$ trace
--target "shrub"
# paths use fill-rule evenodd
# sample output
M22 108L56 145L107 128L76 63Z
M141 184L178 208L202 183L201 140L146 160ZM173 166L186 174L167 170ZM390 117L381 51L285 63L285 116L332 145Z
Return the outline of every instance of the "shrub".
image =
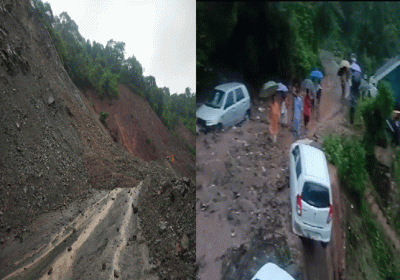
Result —
M396 261L394 258L392 250L390 248L390 243L386 242L384 233L380 227L372 220L367 218L368 219L364 219L364 225L368 238L370 244L372 249L372 255L379 269L380 274L383 279L399 279L400 274L400 270L397 266Z
M356 139L337 135L330 134L325 139L323 143L328 161L334 164L338 168L340 180L344 185L348 186L347 190L349 194L353 199L358 208L361 209L364 196L366 179L367 179L365 155L364 149Z
M106 112L103 111L99 113L100 117L99 117L101 122L104 124L105 124L105 120L108 118L109 114Z
M374 148L377 143L380 142L386 143L385 134L385 124L386 120L392 112L394 104L393 92L389 83L383 80L379 85L378 90L378 95L373 99L365 104L361 110L362 117L365 123L365 131L364 135L363 144L365 148L366 154L371 156L374 155Z

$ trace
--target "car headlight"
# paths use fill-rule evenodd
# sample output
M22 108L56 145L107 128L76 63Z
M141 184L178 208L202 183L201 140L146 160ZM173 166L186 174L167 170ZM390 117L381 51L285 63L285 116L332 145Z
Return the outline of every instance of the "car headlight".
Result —
M217 124L218 122L218 121L214 119L212 120L207 120L206 123L207 126L212 126Z

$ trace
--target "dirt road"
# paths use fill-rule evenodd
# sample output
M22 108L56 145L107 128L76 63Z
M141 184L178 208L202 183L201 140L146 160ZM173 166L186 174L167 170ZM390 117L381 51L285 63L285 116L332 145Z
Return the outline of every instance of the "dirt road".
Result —
M4 266L0 272L0 278L5 279L144 279L159 279L151 270L153 266L149 264L148 251L142 236L137 216L137 200L139 191L144 181L130 189L115 189L111 191L94 191L90 199L78 205L73 205L67 209L51 213L32 223L32 227L22 243L18 239L10 240L5 248L0 252L0 258Z
M196 238L196 255L198 268L197 279L211 280L216 279L250 279L259 268L267 261L276 262L297 279L340 279L344 257L342 240L339 199L340 195L334 168L330 167L334 199L334 209L338 209L335 216L331 243L324 250L318 242L307 241L303 243L292 231L290 222L291 216L288 183L288 162L290 145L296 140L289 127L282 127L278 136L277 144L273 145L268 136L268 103L255 101L252 105L252 116L250 120L216 135L211 134L199 135L196 140L197 171L196 180L197 189L196 214L197 233ZM336 66L332 61L333 57L328 54L322 54L326 77L322 84L323 89L319 121L312 117L307 134L302 136L322 142L321 136L328 131L333 131L343 119L344 111L339 101L340 94ZM289 106L289 120L292 113ZM293 101L289 98L289 105Z

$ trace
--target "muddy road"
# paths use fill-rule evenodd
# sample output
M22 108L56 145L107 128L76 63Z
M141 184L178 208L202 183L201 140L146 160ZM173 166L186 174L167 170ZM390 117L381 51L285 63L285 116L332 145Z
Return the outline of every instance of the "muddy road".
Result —
M322 248L319 242L303 241L292 232L289 190L289 146L296 140L291 130L291 125L281 128L275 146L269 138L268 103L261 101L253 101L250 120L219 134L201 134L196 138L197 167L196 184L197 188L196 213L197 236L196 237L197 279L211 280L216 279L250 279L262 265L269 261L277 263L287 271L296 279L339 279L343 272L344 262L343 238L342 234L340 196L336 170L330 166L330 173L333 191L335 212L331 243L326 248ZM323 135L328 132L333 132L343 122L345 111L340 103L339 81L336 75L337 67L333 61L333 56L325 52L321 56L325 70L325 77L322 83L323 90L318 122L315 114L312 116L308 131L303 133L302 138L309 138L321 145ZM292 110L289 106L289 121L292 117ZM289 105L293 101L289 96Z
M0 279L139 279L158 279L157 275L151 270L153 266L149 264L148 250L142 236L137 215L138 211L137 206L138 195L144 181L132 188L118 188L111 191L93 191L91 198L83 202L74 204L70 207L61 211L50 213L33 222L28 234L24 238L23 243L18 239L9 239L0 253L2 265L0 272Z

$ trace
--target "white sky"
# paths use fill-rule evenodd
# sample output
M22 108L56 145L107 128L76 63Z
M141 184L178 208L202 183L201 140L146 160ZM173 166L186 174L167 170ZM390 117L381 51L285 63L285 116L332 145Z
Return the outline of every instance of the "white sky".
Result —
M195 67L196 52L195 48L196 44L196 0L66 0L41 0L50 3L54 16L58 16L65 10L78 26L80 34L86 39L100 43L105 46L110 39L125 42L125 58L134 55L144 69L144 76L155 76L158 88L165 86L170 89L170 93L184 93L186 87L190 87L192 93L196 91L196 72Z

